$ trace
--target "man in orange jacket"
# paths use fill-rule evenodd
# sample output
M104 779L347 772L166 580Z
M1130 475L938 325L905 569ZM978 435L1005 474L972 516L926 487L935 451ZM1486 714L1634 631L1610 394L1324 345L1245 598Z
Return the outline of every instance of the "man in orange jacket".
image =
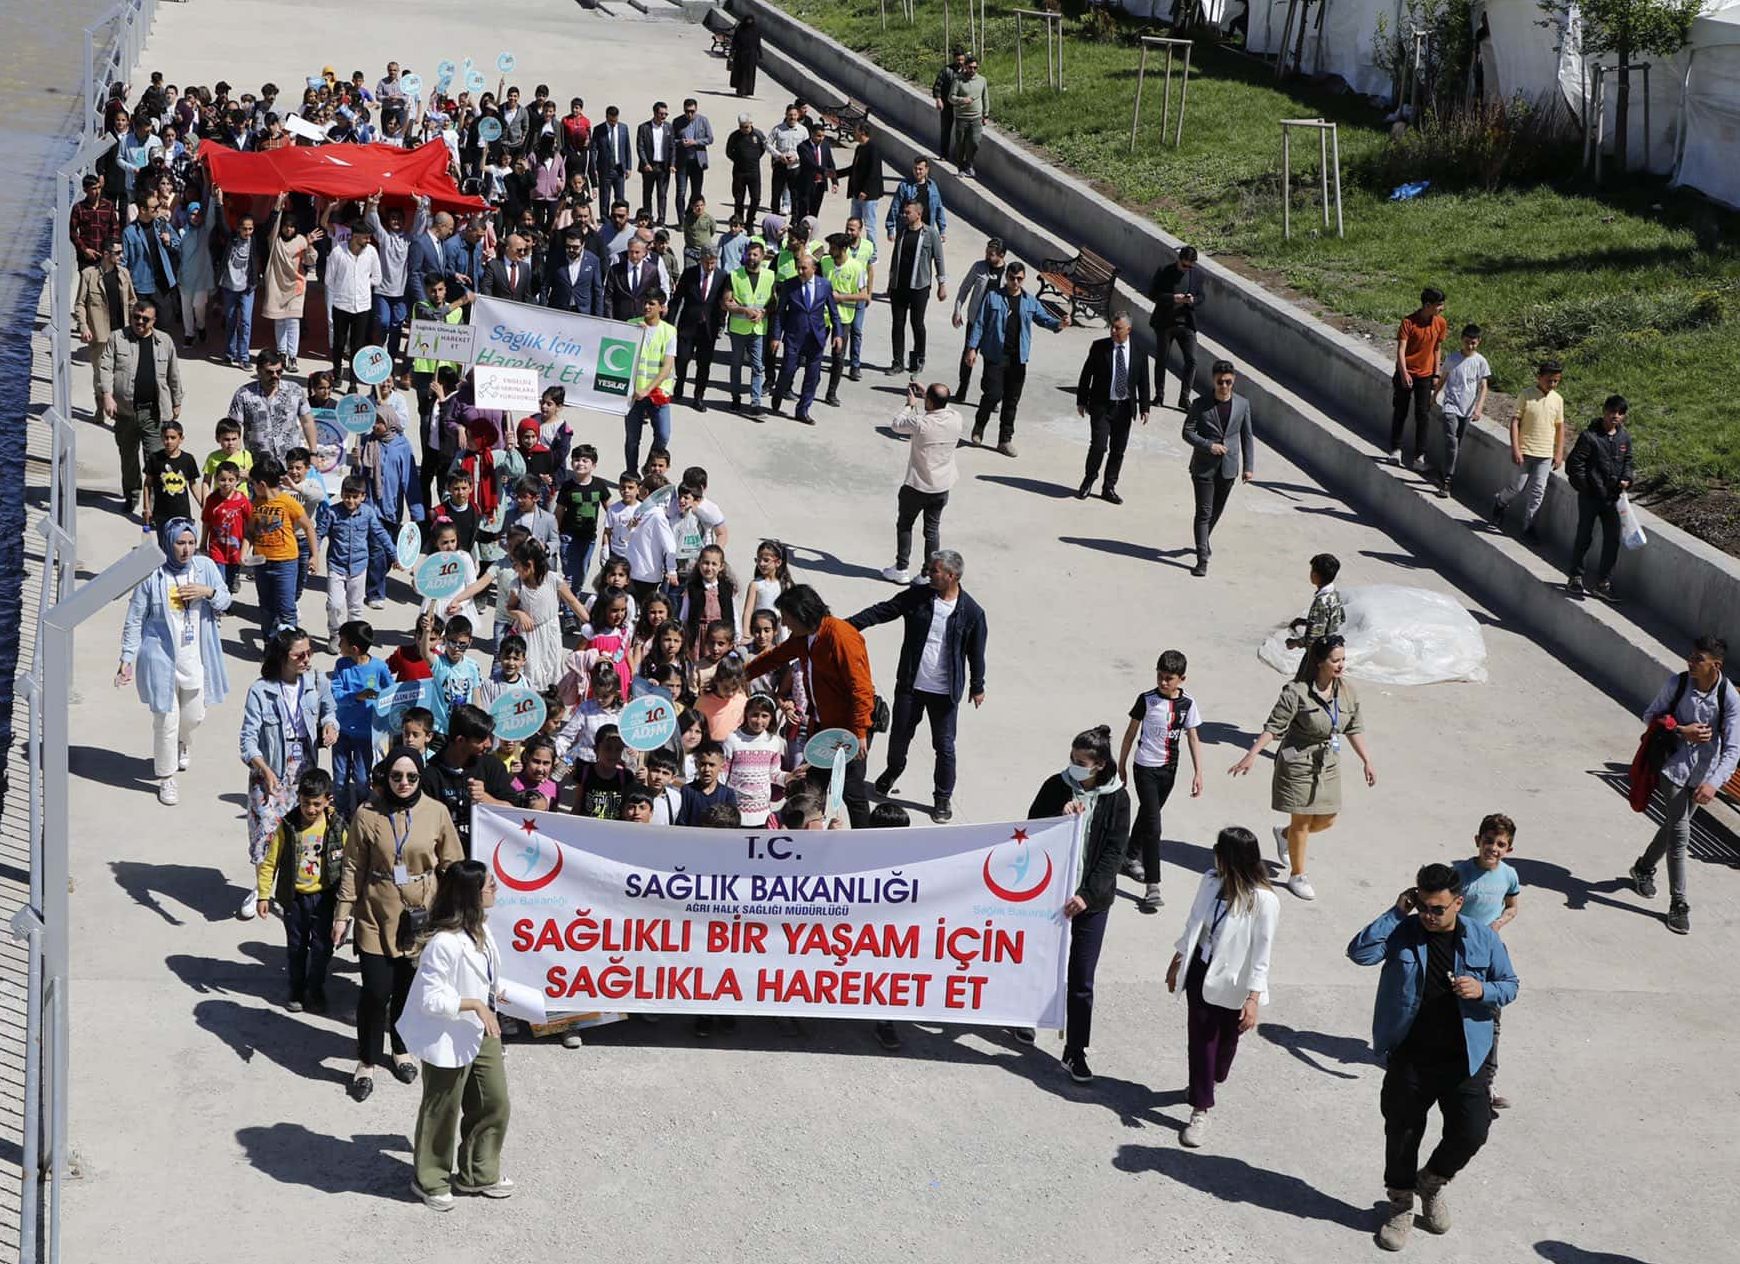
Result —
M871 726L875 694L868 653L862 634L845 621L833 616L819 594L809 585L795 585L780 595L775 605L791 634L787 640L749 662L744 673L752 678L796 661L804 665L810 711L810 733L836 728L851 732L860 742L859 754L846 767L843 797L852 828L862 828L868 823L868 799L865 783L865 742Z

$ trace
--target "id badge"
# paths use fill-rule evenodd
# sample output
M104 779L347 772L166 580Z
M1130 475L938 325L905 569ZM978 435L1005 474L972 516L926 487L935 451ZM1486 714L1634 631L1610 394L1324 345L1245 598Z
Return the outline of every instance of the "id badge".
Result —
M1341 750L1341 737L1338 732L1337 734L1332 734L1329 745L1332 752L1339 754Z
M393 870L393 878L395 883L401 887L407 885L410 878L407 865L403 863L395 863Z

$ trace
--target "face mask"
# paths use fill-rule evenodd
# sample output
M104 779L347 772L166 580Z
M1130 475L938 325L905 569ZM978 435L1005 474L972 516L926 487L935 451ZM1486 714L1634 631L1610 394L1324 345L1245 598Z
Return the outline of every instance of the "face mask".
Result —
M1072 762L1064 766L1063 774L1067 780L1077 785L1084 785L1094 774L1094 769L1084 767Z

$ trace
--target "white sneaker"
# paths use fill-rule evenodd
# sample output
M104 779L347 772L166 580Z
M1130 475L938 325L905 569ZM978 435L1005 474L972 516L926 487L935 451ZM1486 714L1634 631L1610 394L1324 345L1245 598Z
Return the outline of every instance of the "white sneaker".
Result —
M165 777L160 783L158 790L158 797L161 804L168 806L173 806L179 803L179 792L177 783L174 777Z
M1209 1123L1209 1111L1197 1109L1192 1111L1189 1121L1181 1136L1181 1144L1189 1148L1198 1148L1202 1146Z
M890 566L882 570L881 574L885 580L898 585L908 585L911 581L910 571L894 566Z
M1414 458L1410 467L1416 471L1424 472L1427 467L1426 457L1422 454Z
M444 1212L451 1211L455 1205L455 1200L451 1192L446 1192L439 1194L427 1194L413 1181L413 1192L429 1210Z
M189 768L190 760L190 750L184 745L178 747L178 759L177 766L179 771L185 771Z
M1403 455L1400 448L1390 450L1389 457L1392 464L1398 467L1404 467Z
M1289 873L1291 864L1289 846L1285 827L1275 825L1272 832L1276 842L1278 860L1283 873Z
M452 1188L464 1193L481 1195L488 1198L503 1199L511 1197L517 1188L514 1182L506 1176L501 1176L495 1183L488 1185L471 1185L455 1180Z
M378 598L370 598L364 604L370 609L381 609L385 607L386 603L384 599Z
M257 897L252 891L245 895L237 915L243 920L253 920L257 914Z
M1286 884L1289 890L1297 897L1303 900L1314 900L1315 896L1314 889L1305 874L1293 874L1288 879Z

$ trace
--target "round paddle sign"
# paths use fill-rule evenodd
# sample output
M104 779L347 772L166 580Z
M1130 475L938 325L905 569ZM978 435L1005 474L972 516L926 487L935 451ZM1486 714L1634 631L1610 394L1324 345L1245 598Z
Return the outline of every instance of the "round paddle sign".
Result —
M860 750L859 740L847 730L835 728L821 731L808 740L803 753L805 763L814 768L832 768L836 750L843 750L845 759L848 763L857 756Z
M396 732L405 711L418 706L429 707L433 700L434 686L431 680L408 680L396 684L378 694L373 702L375 710L389 732Z
M503 74L512 73L516 68L518 62L511 52L504 51L498 55L496 64L498 71Z
M477 124L476 132L479 140L487 144L498 140L502 133L502 125L498 118L490 117L483 117ZM477 72L472 72L472 76L468 80L468 85L474 78L477 82L473 91L482 89L482 75Z
M463 588L466 573L464 565L456 553L435 553L428 556L414 571L414 587L419 594L428 599L437 601L454 596Z
M335 412L338 425L351 434L362 434L372 429L375 416L375 401L367 395L351 394L341 398L336 405Z
M396 558L402 568L408 571L414 567L421 552L421 530L415 521L406 521L402 526L396 539Z
M375 385L387 380L391 373L392 365L391 356L385 347L378 345L363 346L352 359L352 368L357 380L370 385Z
M650 751L666 745L676 733L677 717L675 704L667 698L656 695L647 695L627 703L619 713L618 730L626 747L638 751Z
M513 685L504 690L491 704L489 712L495 724L494 736L502 741L513 742L521 741L537 733L546 719L546 705L537 692L525 685Z

